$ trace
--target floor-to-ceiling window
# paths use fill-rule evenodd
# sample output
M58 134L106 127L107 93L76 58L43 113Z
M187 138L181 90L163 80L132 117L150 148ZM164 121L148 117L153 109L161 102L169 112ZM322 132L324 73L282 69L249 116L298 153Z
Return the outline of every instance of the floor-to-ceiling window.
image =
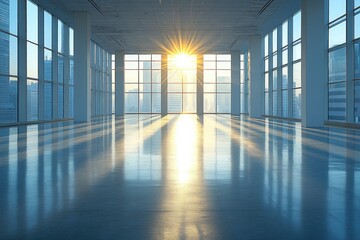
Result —
M18 82L18 41L17 34L18 36L17 25L17 1L9 0L0 1L0 12L1 16L0 27L0 114L0 123L9 123L16 122L17 120L18 102L17 104L18 94L17 88Z
M45 11L44 12L44 67L44 120L49 120L53 118L53 111L52 113L53 107L53 63L52 30L52 22L53 16L49 12Z
M249 110L249 73L248 75L249 68L249 64L248 60L249 60L248 52L244 52L246 53L240 54L240 103L241 101L240 108L240 113L243 114L248 114Z
M204 57L204 113L230 113L231 109L231 55L227 54L205 54Z
M157 54L126 54L125 57L125 113L161 113L161 55Z
M354 96L355 94L354 101L354 120L356 123L360 123L360 0L355 0L354 3L354 69Z
M264 115L277 116L299 119L301 118L301 12L299 11L290 18L277 27L270 33L266 35L263 40L264 48L264 101L265 106L264 111Z
M91 98L92 112L92 116L98 116L110 114L110 99L109 94L110 96L111 79L110 74L111 76L111 55L105 50L93 41L91 43Z
M72 118L73 118L74 114L74 30L71 28L69 28L69 57L70 71L69 76L70 74L69 81L69 117Z
M112 96L111 94L112 99L111 100L112 109L111 111L113 115L115 112L115 56L113 53L111 56L111 85L112 89L111 87Z
M186 56L188 55L168 55L168 113L196 113L196 96L197 90L196 86L197 72L197 55Z
M38 6L31 1L28 0L26 8L27 10L27 45L27 120L30 121L38 120L39 113L38 112L38 90L39 86L38 63Z

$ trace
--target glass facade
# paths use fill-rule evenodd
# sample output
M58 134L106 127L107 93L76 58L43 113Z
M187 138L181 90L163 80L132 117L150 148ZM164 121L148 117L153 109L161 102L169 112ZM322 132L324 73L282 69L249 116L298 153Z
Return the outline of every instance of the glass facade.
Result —
M264 44L264 105L265 103L264 114L266 115L300 119L301 117L301 12L299 11L281 25L276 28L269 34L265 35L263 40ZM290 23L292 27L289 28Z
M99 116L106 115L111 113L111 66L111 54L92 41L91 44L91 96L92 116Z
M125 57L125 113L161 113L161 55L157 54L127 54ZM115 88L115 78L113 81L113 88Z
M227 54L205 54L204 57L204 113L230 113L231 109L231 55Z
M0 2L0 124L12 122L16 122L17 120L18 102L17 104L18 94L17 88L18 82L17 56L18 52L17 23L17 1L5 0Z
M176 56L172 55L168 55L168 113L196 113L197 100L196 96L197 90L196 86L197 72L197 56L195 55L188 56L185 60L187 62L180 63L180 67Z

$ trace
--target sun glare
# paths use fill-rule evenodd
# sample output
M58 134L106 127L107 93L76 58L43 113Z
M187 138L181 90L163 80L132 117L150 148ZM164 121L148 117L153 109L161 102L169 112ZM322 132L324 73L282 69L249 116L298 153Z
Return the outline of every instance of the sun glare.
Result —
M190 67L191 66L191 62L192 60L191 56L183 53L179 54L177 54L174 59L175 60L175 64L177 69L186 69Z

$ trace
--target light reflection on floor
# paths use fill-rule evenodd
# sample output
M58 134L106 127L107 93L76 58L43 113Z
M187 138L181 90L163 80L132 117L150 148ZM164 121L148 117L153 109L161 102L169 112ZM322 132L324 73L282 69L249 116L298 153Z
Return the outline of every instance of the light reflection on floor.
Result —
M293 123L234 117L227 115L170 115L163 117L156 115L128 115L123 118L106 118L94 120L91 125L66 123L53 123L0 129L0 238L59 239L67 238L112 239L315 239L356 239L360 233L360 132L341 128L321 129L302 129L298 123Z

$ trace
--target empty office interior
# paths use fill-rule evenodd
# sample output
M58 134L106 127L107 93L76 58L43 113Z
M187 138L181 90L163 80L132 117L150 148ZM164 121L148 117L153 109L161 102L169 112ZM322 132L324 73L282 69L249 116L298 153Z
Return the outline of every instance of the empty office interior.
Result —
M358 239L360 233L360 0L136 0L0 0L0 239Z

